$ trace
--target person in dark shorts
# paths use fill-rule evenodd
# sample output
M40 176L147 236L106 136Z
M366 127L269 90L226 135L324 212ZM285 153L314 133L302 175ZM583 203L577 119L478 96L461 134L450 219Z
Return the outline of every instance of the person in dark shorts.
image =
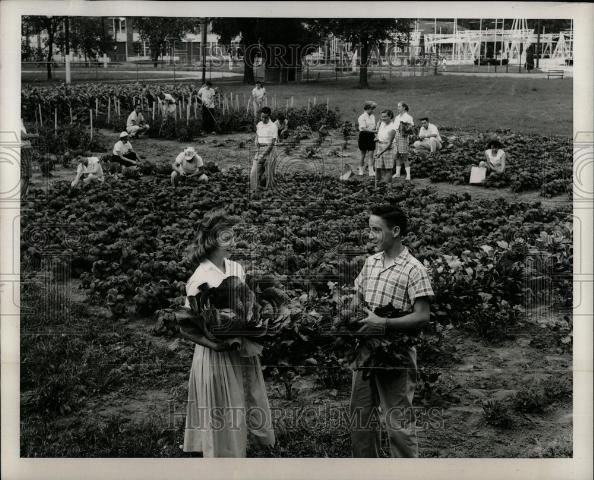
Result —
M364 106L364 112L358 118L359 137L358 142L358 147L361 153L360 160L360 165L358 171L358 175L364 175L365 159L368 152L371 158L371 162L373 162L373 155L375 148L375 143L376 121L373 112L375 109L377 104L372 101L367 101ZM374 176L375 174L372 163L370 163L368 167L369 176Z

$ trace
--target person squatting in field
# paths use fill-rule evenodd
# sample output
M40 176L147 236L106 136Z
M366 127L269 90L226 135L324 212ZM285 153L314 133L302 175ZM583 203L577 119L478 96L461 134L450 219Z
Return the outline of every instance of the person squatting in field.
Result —
M277 126L279 141L279 144L281 140L287 139L289 135L288 120L286 118L284 113L280 112L277 116L277 118L274 123Z
M431 155L442 148L442 140L439 134L438 128L434 124L430 123L428 117L424 117L420 119L421 123L421 127L419 131L418 140L414 142L413 147L417 152L425 152L429 151Z
M490 141L487 145L488 149L484 152L485 154L485 159L479 163L479 167L483 167L486 168L488 173L490 172L503 173L505 169L506 165L506 155L499 140L494 139Z
M171 174L171 185L175 188L182 179L187 178L198 177L198 181L203 182L208 181L208 177L203 172L204 163L201 157L196 152L193 147L187 147L179 154L177 156L172 165L173 170Z
M395 172L392 178L399 178L400 176L402 163L405 165L406 177L407 182L411 180L411 169L409 157L409 136L413 133L414 123L413 117L408 113L409 109L408 105L403 102L399 102L397 106L398 115L396 116L394 121L396 129L396 153Z
M372 157L375 149L375 135L376 121L373 112L375 109L377 104L371 100L364 103L364 111L358 118L358 127L359 131L358 146L360 153L360 165L357 174L360 175L364 175L365 159L368 151ZM373 157L368 167L369 176L374 176L375 173L372 165Z
M394 117L394 113L390 110L383 110L381 113L381 119L377 126L376 143L376 149L374 154L376 175L378 179L390 184L392 181L392 173L394 165L393 147L393 143L396 133L396 128L393 121Z
M71 184L71 188L75 188L79 183L82 177L83 179L83 184L87 185L94 182L104 183L104 173L99 158L95 157L81 157L77 169L77 175Z
M275 146L278 139L278 130L274 122L270 120L271 110L269 107L263 107L260 114L260 121L256 127L255 145L257 150L252 164L252 168L250 174L250 191L256 193L263 182L266 188L272 188L274 183L274 172L276 164L276 156L277 154Z
M271 447L275 444L271 413L259 357L262 348L245 337L234 337L225 341L214 342L205 337L203 333L182 328L181 335L195 343L194 352L188 386L188 398L183 450L187 452L202 452L204 457L245 457L249 431L258 444ZM217 288L226 277L235 276L244 282L245 274L242 265L228 259L235 245L232 227L237 222L219 209L207 213L199 223L195 240L190 247L190 259L197 268L186 284L186 296L196 295L201 285L205 283L212 288Z
M146 122L142 113L142 107L140 103L137 103L127 119L127 124L126 131L130 134L130 138L134 138L149 132L150 126Z
M430 320L430 298L434 295L426 268L408 252L401 239L407 234L407 216L400 208L388 204L372 208L369 219L369 238L375 247L376 253L368 258L355 281L356 296L355 303L360 304L363 300L368 304L367 317L360 321L369 335L387 335L416 332ZM405 368L385 369L371 369L367 378L362 369L356 369L353 373L352 391L350 405L350 415L357 420L351 429L352 457L378 457L380 449L380 431L374 419L378 414L378 406L385 423L392 457L418 457L418 442L415 429L415 413L412 405L417 379L416 349L412 347L406 353L408 361ZM374 309L389 303L397 310L410 313L397 318L384 318L372 313Z
M129 137L127 132L120 132L119 141L115 143L112 154L111 161L119 164L126 168L137 167L139 163L139 158L129 141Z

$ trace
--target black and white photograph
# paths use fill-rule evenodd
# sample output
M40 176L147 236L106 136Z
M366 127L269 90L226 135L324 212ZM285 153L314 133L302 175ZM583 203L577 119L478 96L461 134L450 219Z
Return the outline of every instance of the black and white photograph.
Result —
M56 12L47 12L40 2L21 2L10 34L21 51L1 52L12 83L1 95L15 103L9 118L2 106L2 227L13 248L2 252L2 380L9 383L15 407L6 413L8 393L3 385L3 426L10 416L13 459L141 459L184 460L198 471L208 459L335 459L338 470L342 459L375 459L393 475L405 459L581 460L591 467L592 425L592 74L578 76L592 66L592 7L585 4L483 2L484 11L453 2L440 8L407 8L399 2L377 2L367 14L363 2L330 2L331 9L291 2L290 14L259 3L252 13L231 1L201 9L202 2L99 2L53 2ZM542 478L558 478L565 471L556 464L549 472L534 468ZM293 470L282 478L315 477L316 472ZM591 478L575 471L567 478Z

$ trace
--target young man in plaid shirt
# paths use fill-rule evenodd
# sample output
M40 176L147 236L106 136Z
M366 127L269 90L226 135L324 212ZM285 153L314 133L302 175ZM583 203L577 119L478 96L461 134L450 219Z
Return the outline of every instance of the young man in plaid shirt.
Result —
M371 335L388 335L416 331L429 321L430 311L429 297L434 296L427 272L423 265L411 255L401 241L407 232L407 216L396 206L386 205L372 209L369 221L370 232L369 237L378 252L367 259L360 274L355 281L355 287L358 293L356 302L366 301L369 306L368 316L361 321L364 330ZM379 405L386 424L392 457L418 457L418 444L415 429L415 417L412 404L417 379L416 352L413 348L408 351L409 367L404 369L382 369L372 370L368 378L364 379L362 370L354 371L350 410L351 418L355 419L351 433L353 457L379 457L380 433L377 423L377 409ZM395 309L410 313L398 318L385 318L375 315L372 311L377 307L383 306L392 303Z

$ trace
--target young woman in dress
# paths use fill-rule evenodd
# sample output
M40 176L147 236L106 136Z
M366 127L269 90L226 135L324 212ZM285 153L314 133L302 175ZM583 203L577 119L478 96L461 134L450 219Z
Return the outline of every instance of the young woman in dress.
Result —
M414 122L412 116L408 113L409 109L408 105L403 102L399 102L397 106L398 115L394 118L394 123L397 131L396 136L396 171L392 178L399 178L401 170L402 162L405 166L406 178L407 182L411 180L411 170L409 156L409 129L414 126Z
M485 154L485 160L480 162L478 166L487 168L487 172L503 173L505 169L506 163L506 154L502 148L502 144L497 140L492 140L487 144L488 149L484 152Z
M182 330L182 336L196 343L189 380L188 399L184 444L184 452L202 452L204 457L245 457L249 432L260 445L273 446L275 442L270 410L259 358L261 347L245 338L237 338L221 342L213 342L196 332ZM198 226L196 239L190 248L190 258L198 266L186 285L187 296L196 295L200 286L205 283L214 288L229 276L237 276L244 281L245 273L241 265L228 258L234 245L233 228L235 220L220 210L207 213Z

